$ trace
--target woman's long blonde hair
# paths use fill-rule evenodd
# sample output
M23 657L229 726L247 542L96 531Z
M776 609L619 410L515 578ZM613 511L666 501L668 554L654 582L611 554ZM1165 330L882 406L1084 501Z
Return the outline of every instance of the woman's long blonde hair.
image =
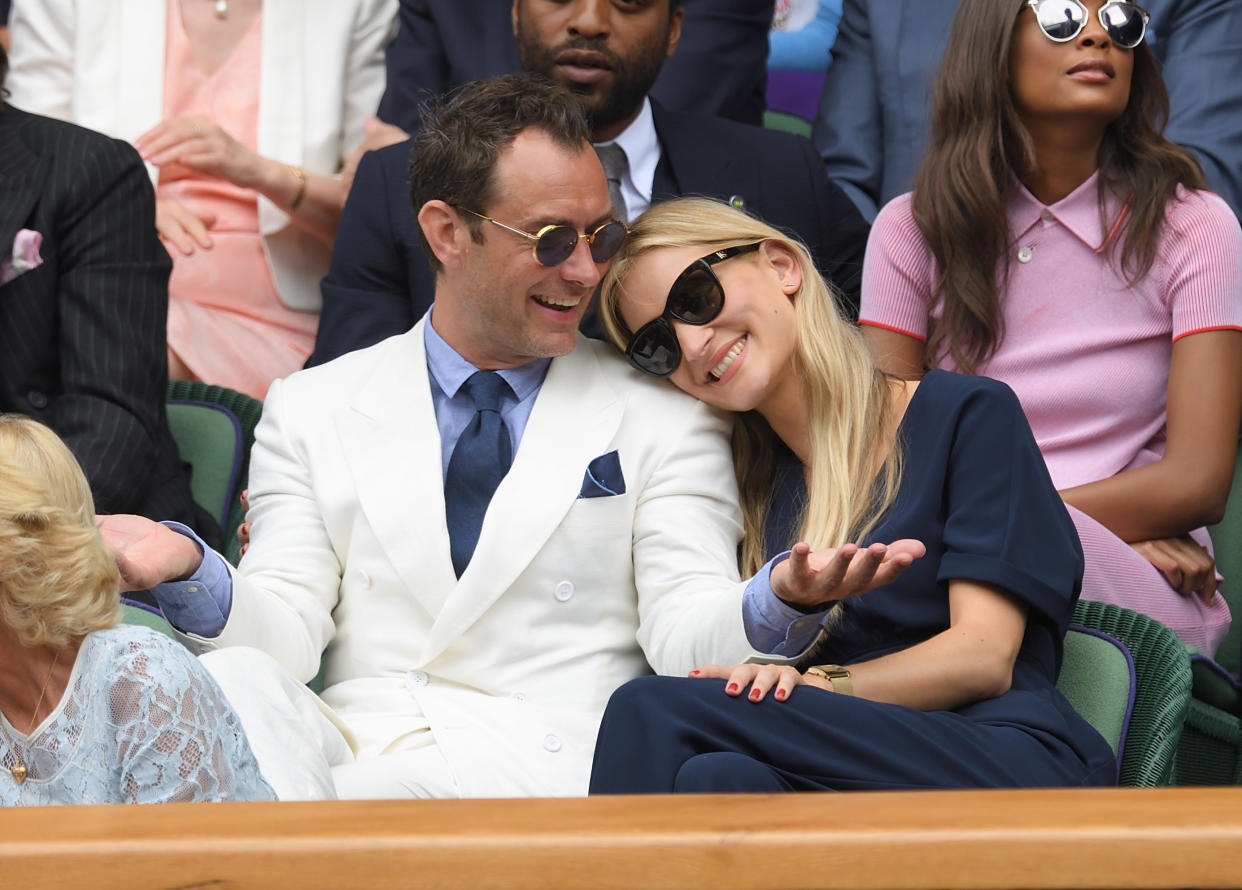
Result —
M15 414L0 414L0 620L10 627L24 644L64 647L75 637L116 624L120 617L118 568L95 527L93 501L89 486L75 458L55 433L35 420Z
M654 206L637 220L600 287L600 317L611 343L624 350L632 334L618 311L631 265L646 252L661 247L698 247L703 255L728 247L768 240L792 252L801 269L802 284L792 296L797 326L795 372L807 382L810 408L811 478L799 536L814 548L833 547L865 537L894 499L901 474L901 449L885 441L892 395L889 377L875 367L856 327L843 316L832 288L821 278L809 253L801 243L760 220L720 202L703 198L682 198ZM749 576L765 563L763 526L770 502L780 441L757 410L738 414L733 436L733 449L745 529L741 569ZM877 478L873 460L882 450L886 454Z

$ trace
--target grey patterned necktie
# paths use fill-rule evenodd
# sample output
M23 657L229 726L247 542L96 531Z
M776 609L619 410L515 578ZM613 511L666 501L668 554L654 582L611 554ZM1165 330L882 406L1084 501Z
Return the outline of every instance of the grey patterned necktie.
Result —
M614 142L610 144L594 146L606 176L610 200L617 218L628 223L627 207L621 189L621 180L628 168L628 163L624 150Z

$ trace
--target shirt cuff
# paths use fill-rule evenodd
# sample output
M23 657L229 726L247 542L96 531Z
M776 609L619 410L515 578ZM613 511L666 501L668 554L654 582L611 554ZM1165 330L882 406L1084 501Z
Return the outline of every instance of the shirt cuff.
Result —
M200 565L188 579L155 585L151 592L169 623L179 631L204 637L216 637L224 627L231 610L232 580L223 557L206 545L193 530L179 522L165 520L164 525L172 530L192 539L199 545L204 555Z
M743 596L742 607L744 628L750 645L759 652L787 657L800 655L813 641L818 634L828 613L828 607L809 613L803 612L783 602L772 592L770 578L772 568L789 557L791 551L785 551L768 562L748 583Z

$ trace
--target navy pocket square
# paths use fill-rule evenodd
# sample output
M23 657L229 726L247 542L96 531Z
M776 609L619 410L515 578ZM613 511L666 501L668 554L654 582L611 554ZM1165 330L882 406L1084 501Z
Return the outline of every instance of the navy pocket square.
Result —
M587 468L578 498L592 498L622 495L626 489L617 450L613 450L592 460Z

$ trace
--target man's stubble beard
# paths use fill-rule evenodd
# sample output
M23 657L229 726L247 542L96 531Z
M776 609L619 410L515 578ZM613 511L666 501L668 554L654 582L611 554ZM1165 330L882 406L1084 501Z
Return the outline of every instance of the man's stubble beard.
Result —
M642 46L641 52L631 64L598 42L583 37L571 38L552 48L547 48L525 27L519 16L517 34L521 64L525 72L540 75L559 83L580 99L590 129L594 132L627 120L636 113L658 75L664 61L668 38L667 30L662 38L651 40ZM595 85L564 83L555 77L556 57L566 50L581 50L599 53L607 58L611 66L612 86L606 94L596 97L590 94Z

